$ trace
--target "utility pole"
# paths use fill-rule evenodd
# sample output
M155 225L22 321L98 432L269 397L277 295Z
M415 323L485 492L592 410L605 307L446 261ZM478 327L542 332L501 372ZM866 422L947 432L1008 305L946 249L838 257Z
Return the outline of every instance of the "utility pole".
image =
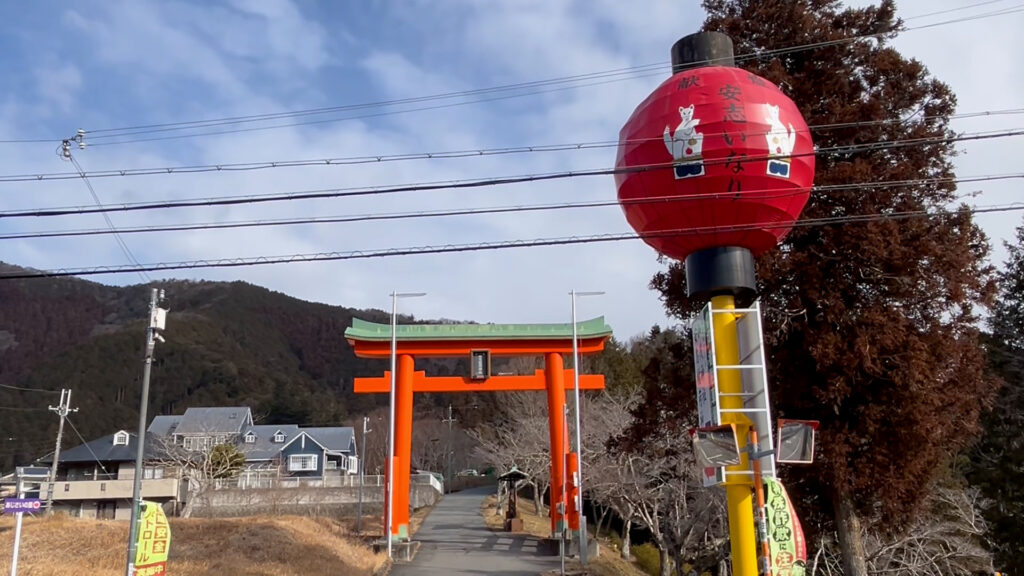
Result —
M69 412L77 412L78 408L70 409L71 389L61 389L61 401L57 407L49 406L48 409L56 413L60 418L58 430L48 486L46 502L46 514L49 515L53 514L53 501L55 481L61 449L63 429L65 421Z
M369 418L364 416L363 421L362 436L361 443L362 445L359 457L359 481L358 502L356 528L356 532L358 535L361 531L362 508L363 498L364 477L366 458L366 437L368 433L372 431L368 427Z
M129 540L127 550L126 576L134 576L134 565L137 547L137 540L136 536L142 503L141 493L143 473L143 464L150 378L153 354L156 341L164 341L159 332L165 328L167 310L157 305L164 299L164 290L153 288L151 292L151 299L149 309L149 322L146 332L146 343L142 387L140 403L136 458L134 472L132 506L130 520Z
M448 424L448 433L446 445L445 461L446 475L446 486L448 487L447 492L451 492L450 487L453 480L451 465L452 463L452 444L453 438L452 425L457 420L453 418L452 410L452 406L450 403L447 410L447 418L443 418L442 422Z

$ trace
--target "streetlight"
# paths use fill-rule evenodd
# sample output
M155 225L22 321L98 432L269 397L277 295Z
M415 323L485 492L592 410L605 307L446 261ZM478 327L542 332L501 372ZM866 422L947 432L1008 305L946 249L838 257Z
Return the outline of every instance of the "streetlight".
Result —
M574 289L570 292L571 298L571 307L573 342L574 405L575 417L575 441L577 457L577 503L578 521L580 532L580 559L582 566L587 564L587 533L585 516L583 510L583 488L580 405L579 364L578 342L576 312L576 297L598 296L606 294L602 291L590 291L578 292Z
M397 311L397 299L426 296L426 293L401 293L394 291L390 294L392 298L390 363L391 361L389 403L388 463L387 501L386 518L386 537L388 558L392 558L392 526L394 473L395 415L396 362L396 354L397 340L396 333Z

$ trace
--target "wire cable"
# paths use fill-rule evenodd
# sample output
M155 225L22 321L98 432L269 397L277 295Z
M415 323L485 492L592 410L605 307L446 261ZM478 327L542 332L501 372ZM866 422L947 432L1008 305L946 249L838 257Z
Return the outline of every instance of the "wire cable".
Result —
M0 388L2 388L20 391L26 391L47 393L58 394L61 392L59 391L42 389L38 388L22 387L4 384L0 384Z
M402 256L487 251L506 249L599 243L654 238L685 236L713 232L734 232L770 229L782 229L925 218L956 217L964 213L974 214L1016 211L1024 210L1024 202L1004 205L978 206L951 211L935 212L926 210L865 214L800 220L794 223L764 223L724 226L710 226L639 234L631 232L567 237L525 239L462 244L433 245L371 250L361 250L268 256L229 258L157 263L147 264L139 267L123 266L108 266L65 268L48 271L20 272L12 274L0 274L0 280L78 276L134 272L141 270L149 272L207 268L225 268L305 262L355 260Z
M102 209L103 205L99 197L78 161L71 155L69 146L66 140L63 147L63 153L59 154L61 157L71 161L77 170L90 193L97 207ZM129 261L137 267L140 265L135 256L121 236L118 232L107 212L101 212L103 218L114 237L116 242ZM152 279L143 270L138 273L144 283L151 283Z
M513 205L445 210L380 213L276 219L226 221L123 227L117 229L120 234L194 231L322 224L329 224L450 217L595 208L654 203L661 204L726 197L734 200L754 198L760 200L790 197L805 194L806 190L795 190L791 188L779 188L729 192L663 196L629 199L523 205ZM812 194L932 185L951 183L957 184L1015 179L1024 179L1024 173L996 174L967 177L929 178L889 181L866 182L820 186L811 189ZM0 233L0 240L73 237L103 235L112 233L109 229L98 229L58 230Z
M622 169L608 168L479 179L454 180L383 187L335 188L269 194L114 204L97 207L68 207L40 208L0 211L0 218L47 217L112 212L140 211L189 207L203 207L331 198L365 196L400 193L479 188L531 182L547 181L581 177L634 173L671 169L674 163L670 161L662 163L634 166ZM847 156L862 152L883 151L907 147L1020 136L1024 134L1024 128L947 136L941 136L888 141L879 141L820 148L816 151L790 155L791 158L828 154ZM752 162L768 159L769 154L738 159L728 158L706 160L705 165L729 165L738 162Z
M106 468L88 443L79 432L71 420L69 416L64 419L71 427L78 438L87 449L104 473L107 474L108 472Z
M156 124L146 124L114 128L96 129L85 131L92 139L111 138L149 134L165 131L186 130L298 117L455 98L540 87L614 77L619 81L633 79L629 74L645 75L656 69L663 69L668 63L659 62L648 64L568 76L496 86L487 88L457 91L431 95L350 105L316 108L283 112ZM985 18L1007 15L1024 10L1017 6L993 12L963 16L955 19L919 26L892 30L776 49L765 50L736 56L736 62L765 58L828 46L854 42L862 40ZM0 143L22 143L55 141L60 139L10 139ZM198 133L183 136L192 137L231 133L233 131L221 131L212 133ZM275 129L304 124L293 123L262 127L257 129ZM115 142L119 144L153 140L148 138ZM483 100L472 100L453 104L460 105L479 103ZM326 121L339 121L353 119L346 117ZM403 110L395 112L403 113L417 110ZM253 131L248 127L237 131ZM424 110L435 109L427 106Z
M76 179L84 176L94 178L204 173L209 172L234 172L280 168L316 166L338 166L419 160L450 159L547 152L576 151L617 147L627 144L636 144L652 141L662 141L662 135L654 138L628 140L623 142L614 140L552 144L544 144L489 148L407 153L386 155L369 155L328 158L170 166L156 167L111 169L86 172L57 172L53 173L0 175L0 183ZM808 131L863 127L905 122L906 119L893 119L814 125L808 127ZM954 114L947 117L951 120L1024 114L1024 107ZM737 131L722 133L731 137L752 136L752 132ZM922 121L940 118L944 116L922 116L914 120ZM801 128L798 133L805 132Z
M280 124L272 126L226 130L185 135L117 141L119 144L255 131L340 121L393 114L432 110L538 94L623 81L645 76L664 74L660 71L667 63L662 62L609 71L473 90L407 99L405 101L426 101L468 95L536 86L544 86L583 79L603 78L608 74L617 78L575 86L571 86L489 98L359 116ZM736 63L789 54L824 47L844 44L866 39L879 37L898 32L905 32L936 27L978 19L1010 14L1023 11L1019 6L994 12L978 15L970 15L951 20L914 27L781 48L766 50L735 56ZM268 115L257 115L244 120L239 118L212 120L199 126L203 128L243 122L264 121L270 116L274 118L291 117L313 113L320 114L339 109L323 108ZM97 137L108 138L128 135L195 128L194 122L189 126L165 125L159 128L148 129L143 132L127 132L119 134L110 134ZM381 102L355 105L358 109L381 106ZM639 75L622 77L630 70L637 71ZM705 60L703 64L714 64L712 60ZM387 101L386 105L391 105L396 101ZM107 145L116 143L101 144L94 145Z

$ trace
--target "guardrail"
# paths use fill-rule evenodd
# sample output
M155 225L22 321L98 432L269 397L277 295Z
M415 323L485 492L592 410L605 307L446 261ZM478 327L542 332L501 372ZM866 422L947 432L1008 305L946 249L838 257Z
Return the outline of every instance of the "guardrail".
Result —
M236 478L215 480L213 486L214 490L236 489L306 488L338 488L357 487L361 484L359 475L334 475L318 477L281 477L244 473ZM434 475L423 473L411 475L410 479L413 484L429 485L440 494L444 494L444 483ZM381 487L385 485L385 477L381 475L364 475L363 480L363 487Z

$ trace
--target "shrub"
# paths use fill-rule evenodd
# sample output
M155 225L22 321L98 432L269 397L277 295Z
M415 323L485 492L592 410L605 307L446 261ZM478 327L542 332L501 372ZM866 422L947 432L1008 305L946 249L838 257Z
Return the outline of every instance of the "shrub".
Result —
M652 576L659 576L660 572L660 561L659 550L652 543L647 543L640 545L635 545L631 547L631 552L638 566L646 573Z

